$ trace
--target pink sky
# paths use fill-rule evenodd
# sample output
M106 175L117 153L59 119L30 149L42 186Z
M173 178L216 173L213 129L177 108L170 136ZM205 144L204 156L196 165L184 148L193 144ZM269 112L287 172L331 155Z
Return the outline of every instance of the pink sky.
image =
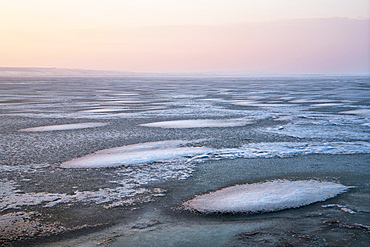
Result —
M12 7L21 13L39 17L28 20L16 20L14 16L3 17L8 23L0 22L0 67L52 67L135 71L140 72L241 72L264 73L283 73L370 74L370 19L358 10L353 9L349 17L336 17L326 13L319 15L311 13L282 20L279 15L284 16L278 8L274 13L270 8L270 15L255 15L250 19L243 19L241 14L236 10L234 20L231 16L217 18L218 11L214 10L215 16L206 15L203 20L198 13L194 15L194 23L174 16L169 16L167 21L163 18L157 21L149 15L146 23L129 15L134 24L124 23L125 19L119 19L119 12L114 12L105 19L102 13L98 17L90 16L79 9L73 9L73 13L82 11L81 19L74 19L63 11L63 4L52 10L46 1L30 0L40 4L27 11L18 1L18 6L8 3L8 8ZM144 12L148 14L159 10L147 8ZM51 14L56 10L55 19ZM353 0L354 5L361 1ZM166 7L175 9L175 5ZM190 9L189 15L195 9ZM46 18L51 18L50 24ZM228 5L229 11L233 10ZM215 1L219 4L223 1ZM263 7L259 7L262 13Z

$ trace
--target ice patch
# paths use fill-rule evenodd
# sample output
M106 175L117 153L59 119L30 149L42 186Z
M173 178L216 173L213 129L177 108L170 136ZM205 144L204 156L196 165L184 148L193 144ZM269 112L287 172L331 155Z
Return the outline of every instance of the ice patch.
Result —
M98 113L113 112L117 112L127 110L123 108L97 108L99 109L94 109L81 111L81 112L86 113Z
M291 104L273 103L262 103L254 101L235 101L237 102L232 102L233 105L245 106L258 107L287 107L292 106Z
M108 99L110 100L106 99L107 103L115 103L130 104L137 104L150 103L150 101L140 101L128 100L124 100Z
M58 125L44 126L39 127L27 128L19 130L19 131L28 132L40 132L51 131L68 130L79 129L90 128L99 127L107 125L107 123L91 122L87 123L69 124Z
M268 182L239 185L226 188L207 194L198 196L193 199L188 201L183 204L185 208L194 211L204 213L247 213L268 212L277 211L290 208L297 208L317 202L326 200L346 191L349 187L336 183L330 182L324 182L313 180L292 181L284 180L277 180Z
M343 111L339 113L344 114L357 115L365 117L370 117L370 109L356 109L358 110Z
M294 119L294 116L279 116L275 118L272 119L275 121L288 121Z
M339 106L343 106L343 104L339 103L322 103L320 104L312 104L309 106L314 107L332 107Z
M294 99L296 100L291 100L288 102L293 103L328 103L335 102L334 100L324 99Z
M233 127L242 126L253 123L253 121L249 119L242 118L240 119L210 119L188 120L181 120L169 121L155 122L143 124L140 124L140 126L149 127L170 128L194 128L215 127Z
M188 147L180 146L192 142L177 140L173 140L171 141L165 141L141 143L102 150L96 152L92 154L65 162L61 164L61 167L68 168L89 168L110 167L114 167L124 165L131 165L143 163L158 162L162 162L170 160L177 159L188 156L193 156L212 151L212 149L204 147Z

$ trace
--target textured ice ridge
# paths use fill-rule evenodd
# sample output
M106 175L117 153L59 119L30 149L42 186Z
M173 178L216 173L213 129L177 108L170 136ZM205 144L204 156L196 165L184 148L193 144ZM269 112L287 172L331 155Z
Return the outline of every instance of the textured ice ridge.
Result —
M18 209L23 206L42 205L45 207L53 207L58 204L64 203L91 202L98 204L104 204L111 203L105 206L106 208L113 207L120 202L120 205L134 203L138 200L135 196L147 194L147 200L150 200L150 196L160 196L164 191L157 188L151 190L143 188L138 188L133 184L128 184L114 188L102 188L97 191L75 191L73 195L56 193L38 192L25 193L18 189L16 183L12 181L6 181L4 182L0 181L0 212L10 209Z
M237 185L221 189L217 191L195 197L195 198L184 203L183 206L187 209L198 212L205 213L248 213L269 212L292 208L296 208L317 202L326 200L346 191L349 187L333 182L325 182L313 180L290 181L288 180L275 180L267 182L250 184Z
M244 145L239 148L235 148L214 150L213 152L206 155L193 157L193 159L216 158L216 159L229 158L271 158L278 157L282 158L291 157L302 155L319 154L359 154L370 153L370 142L358 141L356 142L329 142L325 143L313 142L282 142L260 143L252 143Z

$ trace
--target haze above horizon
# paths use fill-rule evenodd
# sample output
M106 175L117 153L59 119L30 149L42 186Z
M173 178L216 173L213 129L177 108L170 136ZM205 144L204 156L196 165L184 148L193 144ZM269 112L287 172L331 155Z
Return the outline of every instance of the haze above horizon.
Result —
M207 72L228 73L237 72L295 74L370 74L370 3L366 0L314 0L310 1L270 0L253 1L249 0L201 0L195 1L165 0L151 1L147 0L129 1L108 0L103 2L96 0L65 1L29 0L0 0L0 67L53 67L77 69L108 70L118 70L138 72L192 73Z

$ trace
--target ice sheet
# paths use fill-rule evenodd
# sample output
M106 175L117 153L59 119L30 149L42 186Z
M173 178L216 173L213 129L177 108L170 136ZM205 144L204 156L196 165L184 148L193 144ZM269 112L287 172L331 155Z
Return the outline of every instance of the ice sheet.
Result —
M207 194L195 197L194 199L188 201L183 204L185 208L191 210L203 213L252 213L277 211L290 208L296 208L317 202L326 200L346 191L349 187L337 183L312 180L291 181L287 180L277 180L273 181L261 183L238 185L229 187Z
M38 132L51 131L68 130L79 129L90 128L99 127L107 125L107 123L94 122L91 122L87 123L70 124L56 125L44 126L29 128L27 128L19 130L19 131L30 132Z

